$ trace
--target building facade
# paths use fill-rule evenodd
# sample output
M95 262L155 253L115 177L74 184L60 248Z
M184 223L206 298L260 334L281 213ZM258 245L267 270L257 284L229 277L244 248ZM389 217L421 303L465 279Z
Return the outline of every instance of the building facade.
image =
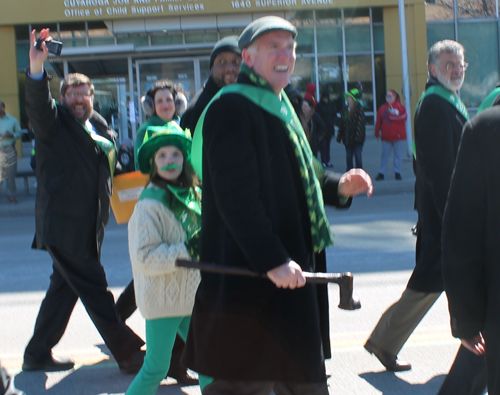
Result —
M0 42L5 54L0 60L3 71L0 75L0 99L6 102L9 112L26 124L24 108L24 71L28 66L29 31L50 27L53 38L64 43L61 57L51 57L45 66L53 76L53 93L58 92L58 79L71 72L81 72L91 77L96 87L95 100L100 112L119 132L120 138L133 137L138 126L144 120L138 100L157 79L168 78L183 85L191 98L202 86L209 74L209 56L214 43L226 35L238 35L249 22L264 15L278 15L291 21L299 29L296 67L291 83L304 93L307 82L316 82L318 93L328 91L332 98L340 97L348 89L361 86L368 122L373 123L377 108L383 103L386 89L403 90L398 0L46 0L42 2L31 0L6 0L0 16ZM411 87L411 108L415 107L427 77L426 60L429 38L433 40L448 38L450 33L465 30L459 17L450 18L446 5L432 4L435 10L445 11L446 20L428 16L429 5L421 0L405 0L405 7ZM476 106L476 98L483 97L496 82L485 83L481 79L484 89L472 95L474 89L464 88L471 99L468 105ZM488 23L472 23L488 34L497 27L498 16L487 16ZM488 73L481 71L472 82L487 74L492 82L498 75L498 60L488 63L493 69ZM498 49L498 33L494 38Z

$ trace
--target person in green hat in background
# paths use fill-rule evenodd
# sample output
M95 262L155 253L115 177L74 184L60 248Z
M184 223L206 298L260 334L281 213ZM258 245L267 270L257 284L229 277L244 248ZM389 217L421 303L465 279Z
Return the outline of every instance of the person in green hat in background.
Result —
M136 300L139 309L146 321L146 338L147 350L142 368L126 392L127 395L153 395L169 370L172 350L177 333L185 340L188 330L196 290L200 280L200 274L198 270L175 267L176 259L198 259L199 249L199 240L198 235L201 224L201 191L198 187L198 178L190 164L191 139L189 131L184 131L173 121L164 127L149 127L146 132L143 143L139 148L137 160L140 172L149 174L151 182L143 191L128 224L129 240L129 251L132 267Z
M354 168L353 157L355 161L355 168L363 169L362 156L362 150L366 136L365 121L365 116L361 99L362 94L356 87L344 94L347 105L342 108L337 139L337 142L344 142L346 153L346 172Z

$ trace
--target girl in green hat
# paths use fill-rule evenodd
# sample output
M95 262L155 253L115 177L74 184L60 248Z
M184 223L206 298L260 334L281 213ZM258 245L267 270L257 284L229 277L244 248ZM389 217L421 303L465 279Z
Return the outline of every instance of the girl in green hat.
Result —
M191 139L188 131L184 132L175 122L163 127L148 127L143 142L138 152L139 171L150 175L151 182L143 191L136 205L128 226L129 236L129 250L133 273L137 305L146 322L146 338L147 350L142 368L126 392L127 395L146 395L155 393L161 381L165 378L169 368L172 349L177 332L185 341L187 335L196 291L200 280L200 271L175 266L176 259L199 259L198 254L199 248L198 237L201 220L201 190L197 187L198 179L190 164Z

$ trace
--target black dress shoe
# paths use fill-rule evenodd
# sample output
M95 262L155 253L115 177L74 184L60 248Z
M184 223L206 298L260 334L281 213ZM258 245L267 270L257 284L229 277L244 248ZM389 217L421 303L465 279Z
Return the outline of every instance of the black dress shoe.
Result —
M188 386L193 385L197 385L199 384L199 380L195 377L191 375L187 369L182 369L184 370L177 370L173 371L169 370L167 376L175 379L180 385L184 385Z
M411 364L404 361L398 359L397 355L393 355L381 349L369 340L368 340L364 346L367 351L375 355L388 371L392 371L397 372L410 370L412 368Z
M375 180L379 181L380 180L384 180L384 178L385 178L383 174L379 173L378 174L375 179Z
M134 374L138 373L142 366L144 361L145 351L141 350L135 352L128 358L124 360L117 361L121 374Z
M399 173L395 173L395 179L398 180L402 180L401 174Z
M38 360L25 355L22 367L23 371L43 371L47 372L68 370L74 368L74 363L71 359L67 359L61 358L51 355L49 358Z

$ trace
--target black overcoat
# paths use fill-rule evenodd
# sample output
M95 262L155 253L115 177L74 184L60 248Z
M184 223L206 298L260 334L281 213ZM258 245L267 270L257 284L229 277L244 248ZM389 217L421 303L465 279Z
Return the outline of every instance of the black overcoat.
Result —
M443 287L441 257L441 239L442 221L450 183L463 128L466 120L451 103L437 95L431 94L424 98L417 109L414 122L414 126L416 153L416 166L415 201L418 214L418 223L416 253L416 265L408 284L408 288L422 292L443 292ZM426 90L429 86L439 83L432 79L427 83Z
M53 101L45 74L42 80L36 81L27 76L26 81L26 108L27 114L33 125L36 137L36 158L37 164L36 173L38 185L35 208L36 232L34 247L41 249L52 246L79 256L99 256L101 243L104 236L104 228L109 218L111 187L111 174L107 157L98 147L79 121L63 106ZM104 119L97 112L93 112L90 121L101 136L113 141L115 132L110 129Z
M466 124L451 184L443 222L442 246L443 250L443 273L445 289L448 297L453 336L469 339L482 332L486 343L486 362L488 374L488 393L493 394L500 394L500 314L500 187L500 106L495 106L484 111Z
M201 261L241 267L264 273L293 259L306 271L314 271L310 223L307 205L297 162L288 134L279 120L241 95L225 94L213 102L206 115L203 131L203 203L201 245ZM269 280L217 274L202 273L202 280L197 293L184 357L188 367L207 376L235 380L271 380L305 382L317 382L325 380L316 286L309 284L297 290L279 289ZM338 177L327 176L323 188L325 203L342 206L337 195ZM241 73L237 81L250 84L249 79Z
M197 99L193 99L184 113L181 118L180 125L182 129L189 129L193 137L196 126L199 119L201 115L205 108L220 89L211 76L210 76L207 81L203 89Z

